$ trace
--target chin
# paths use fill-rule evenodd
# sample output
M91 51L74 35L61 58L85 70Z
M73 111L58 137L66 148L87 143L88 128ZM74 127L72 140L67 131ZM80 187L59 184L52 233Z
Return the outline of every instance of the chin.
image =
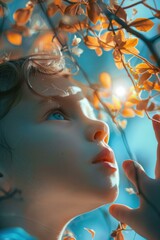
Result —
M114 202L117 198L119 194L119 190L118 185L116 185L108 191L108 195L106 192L106 202L107 204L110 203Z

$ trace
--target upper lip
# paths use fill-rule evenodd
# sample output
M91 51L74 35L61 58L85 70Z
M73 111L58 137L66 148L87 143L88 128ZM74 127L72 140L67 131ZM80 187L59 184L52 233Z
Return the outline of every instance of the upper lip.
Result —
M95 158L94 158L92 162L93 164L102 162L106 162L115 163L114 153L113 153L112 149L108 147L108 148L103 149L98 155L97 154Z

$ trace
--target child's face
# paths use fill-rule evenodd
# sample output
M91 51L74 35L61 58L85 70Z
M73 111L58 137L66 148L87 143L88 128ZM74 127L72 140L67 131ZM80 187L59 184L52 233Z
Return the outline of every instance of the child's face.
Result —
M112 155L111 150L105 142L109 133L108 126L103 122L96 119L92 109L87 100L80 89L77 93L66 96L61 96L62 90L66 91L70 86L73 91L75 86L68 78L60 78L54 79L53 95L56 99L49 100L36 95L28 88L27 84L24 84L22 100L17 105L12 108L5 118L3 130L10 146L13 148L13 155L11 173L13 180L15 186L22 189L24 194L40 192L48 188L50 192L54 191L55 197L58 191L66 191L66 200L68 195L73 195L77 192L82 192L82 198L86 194L97 196L101 199L103 203L114 200L117 194L118 182L118 171L115 159L111 159L113 167L105 166L101 163L92 164L92 162L97 155L105 149L108 151L108 155Z

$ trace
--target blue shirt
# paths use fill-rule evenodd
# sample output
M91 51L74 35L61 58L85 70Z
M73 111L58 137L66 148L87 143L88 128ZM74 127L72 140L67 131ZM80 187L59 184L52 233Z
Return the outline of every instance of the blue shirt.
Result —
M19 227L15 227L17 228L7 228L0 230L0 240L38 240L38 239L30 235L23 229Z

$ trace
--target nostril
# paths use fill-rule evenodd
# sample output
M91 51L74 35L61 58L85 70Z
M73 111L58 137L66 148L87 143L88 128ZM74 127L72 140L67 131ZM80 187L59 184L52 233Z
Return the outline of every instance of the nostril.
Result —
M102 131L99 131L95 133L94 138L96 140L102 140L104 136Z
M99 131L95 133L94 136L94 140L99 141L104 141L106 143L110 142L109 141L109 135L108 134L106 135L103 131Z

